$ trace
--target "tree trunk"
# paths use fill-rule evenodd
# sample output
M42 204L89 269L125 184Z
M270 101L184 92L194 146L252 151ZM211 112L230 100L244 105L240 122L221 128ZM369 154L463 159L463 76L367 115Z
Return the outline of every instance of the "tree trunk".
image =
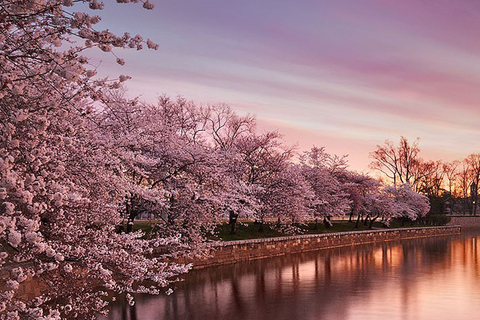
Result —
M236 213L232 210L230 210L229 213L229 218L230 230L230 234L236 234L237 230L237 222L238 214Z
M378 214L375 218L371 219L370 220L369 229L372 229L373 225L373 223L379 218Z
M358 213L356 222L354 228L358 228L359 226L360 219L361 213Z
M328 230L332 225L331 220L330 222L330 218L329 216L325 216L323 219L323 223Z
M126 233L129 233L133 231L134 221L134 217L129 217L127 220L127 224Z
M367 214L364 220L364 226L367 226L369 218L370 219L371 219L370 214Z
M133 208L133 197L128 198L125 203L125 207L127 218L126 234L127 233L129 233L133 231L133 228L135 216Z

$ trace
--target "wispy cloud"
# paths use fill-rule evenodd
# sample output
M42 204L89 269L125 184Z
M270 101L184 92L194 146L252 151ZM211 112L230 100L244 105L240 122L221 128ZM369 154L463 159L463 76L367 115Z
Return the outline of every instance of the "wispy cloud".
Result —
M129 83L130 91L152 100L159 94L180 94L200 102L226 102L241 113L250 112L258 115L261 124L270 129L276 125L283 130L288 141L299 141L302 148L308 148L315 136L316 145L330 145L339 153L349 153L355 168L364 169L368 163L368 152L385 139L397 140L400 135L422 138L421 143L427 154L442 155L448 160L479 151L480 79L480 2L463 0L453 1L383 0L295 1L246 1L238 2L214 0L192 2L177 0L157 2L155 11L146 13L140 10L113 6L104 12L119 23L107 27L116 31L123 31L123 21L131 21L130 31L146 35L161 44L158 52L122 52L128 63L123 72L135 77ZM109 63L103 63L108 74Z

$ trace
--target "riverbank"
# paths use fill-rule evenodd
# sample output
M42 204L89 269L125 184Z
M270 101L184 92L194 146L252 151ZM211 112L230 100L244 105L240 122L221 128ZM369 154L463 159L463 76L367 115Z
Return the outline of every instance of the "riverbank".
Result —
M209 258L192 261L195 269L234 263L242 261L247 261L303 252L347 246L405 239L453 235L461 234L461 226L444 226L440 227L430 227L402 228L382 230L373 230L346 232L331 233L327 234L314 234L290 236L257 239L233 241L222 241L212 242L211 246L213 250L212 254Z

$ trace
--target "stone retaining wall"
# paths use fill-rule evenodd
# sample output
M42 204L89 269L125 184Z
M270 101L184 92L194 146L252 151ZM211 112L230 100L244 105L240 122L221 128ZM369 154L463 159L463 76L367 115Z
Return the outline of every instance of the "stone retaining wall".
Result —
M247 240L219 242L212 243L212 246L215 250L212 256L206 259L193 261L195 270L206 267L234 263L241 261L246 261L295 253L346 246L404 239L428 237L460 234L461 230L460 226L446 226L444 227L408 228L381 230L346 232L325 234L305 235Z
M457 225L461 226L462 229L480 229L480 216L451 216L451 220L449 224L450 225Z

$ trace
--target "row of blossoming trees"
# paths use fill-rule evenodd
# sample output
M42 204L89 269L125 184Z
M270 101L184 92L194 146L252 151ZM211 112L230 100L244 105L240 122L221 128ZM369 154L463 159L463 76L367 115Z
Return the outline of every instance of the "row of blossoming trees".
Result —
M309 151L302 153L296 162L294 150L284 144L278 132L257 133L255 119L251 116L239 116L226 106L198 106L181 98L174 100L162 96L156 105L130 104L116 91L104 110L92 113L101 132L100 136L111 144L107 147L114 151L119 162L116 167L120 176L131 184L131 189L122 200L121 209L128 218L127 232L137 215L147 213L164 222L160 225L169 229L173 227L192 238L202 236L197 229L210 230L226 213L257 221L262 229L263 223L274 223L277 227L291 229L296 224L311 220L328 222L329 217L349 214L357 217L388 222L392 217L404 217L414 220L428 211L428 205L425 198L413 192L406 183L397 188L385 187L372 177L347 170L346 158L329 155L323 148L314 147Z
M321 147L302 153L299 163L294 161L295 151L285 146L277 132L257 133L254 117L237 115L225 106L199 106L181 99L173 100L163 97L154 105L126 99L118 88L128 77L123 75L114 80L98 79L83 53L94 47L108 53L114 48L158 48L154 42L126 34L119 36L93 28L100 17L75 10L75 0L5 0L0 3L0 274L0 319L55 319L71 317L88 318L106 309L108 302L125 292L130 303L134 303L131 293L139 292L157 294L168 289L169 284L190 267L174 262L176 257L202 255L204 238L228 212L295 232L295 225L310 219L319 220L334 215L350 214L388 221L391 217L404 216L414 220L428 211L428 202L405 185L396 188L384 187L370 177L348 171L344 159L327 154ZM130 232L132 223L142 213L154 214L158 223L150 237L145 237L139 232ZM80 10L99 10L104 5L96 0L84 0ZM129 222L123 231L118 228L125 216ZM152 3L141 2L146 9L152 9Z

